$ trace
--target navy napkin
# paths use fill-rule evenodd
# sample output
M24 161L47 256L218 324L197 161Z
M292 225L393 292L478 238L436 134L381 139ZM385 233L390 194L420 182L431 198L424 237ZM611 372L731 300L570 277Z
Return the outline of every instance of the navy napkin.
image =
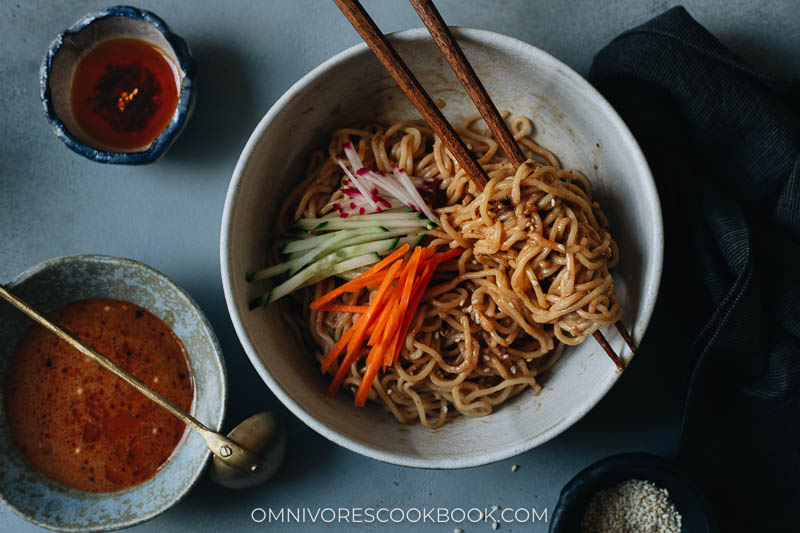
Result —
M657 182L665 223L665 269L654 328L673 341L655 347L644 343L638 357L657 357L679 368L685 378L674 383L685 395L678 459L695 475L717 508L721 531L799 531L796 509L800 509L800 231L800 84L772 79L731 52L679 6L616 38L596 55L589 78L619 112L643 148Z

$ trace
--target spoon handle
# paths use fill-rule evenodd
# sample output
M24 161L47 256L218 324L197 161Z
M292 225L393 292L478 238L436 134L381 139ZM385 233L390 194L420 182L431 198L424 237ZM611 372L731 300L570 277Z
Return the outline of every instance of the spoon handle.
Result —
M111 372L190 427L202 436L211 451L221 459L235 467L253 471L259 469L262 461L259 456L240 446L231 440L211 430L192 416L184 411L173 402L141 381L107 357L79 339L73 336L45 317L24 301L11 293L0 284L0 296L42 326L53 333L81 353Z

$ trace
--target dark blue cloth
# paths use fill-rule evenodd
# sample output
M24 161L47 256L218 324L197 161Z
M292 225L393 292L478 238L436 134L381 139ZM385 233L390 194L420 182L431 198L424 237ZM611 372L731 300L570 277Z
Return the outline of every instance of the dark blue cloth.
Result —
M800 531L796 510L800 508L800 353L800 84L771 79L737 57L679 7L623 34L598 53L591 68L590 79L620 113L643 148L657 182L665 223L665 269L658 305L662 307L659 320L650 328L676 332L670 345L652 346L644 343L638 357L659 357L681 367L685 380L674 383L686 392L678 459L694 473L718 509L722 531ZM689 330L695 339L676 334Z

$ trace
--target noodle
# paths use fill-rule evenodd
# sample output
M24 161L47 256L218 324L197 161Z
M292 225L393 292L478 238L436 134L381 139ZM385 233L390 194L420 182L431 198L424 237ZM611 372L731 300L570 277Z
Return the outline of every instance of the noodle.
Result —
M387 128L377 125L337 130L333 135L326 154L314 153L305 180L291 192L277 219L278 234L286 235L291 224L300 217L320 217L334 212L333 204L344 199L339 188L342 172L335 160L349 139L366 167L390 173L393 162L410 175L437 180L438 194L435 204L440 226L426 231L428 245L462 246L466 251L458 258L440 266L426 291L395 365L378 375L367 399L383 403L400 423L418 420L426 427L436 428L454 415L486 416L497 406L526 389L540 392L536 377L551 368L566 345L577 345L601 326L615 323L621 315L609 269L617 263L618 250L608 231L608 221L593 198L589 180L578 170L561 168L556 156L530 139L531 121L519 115L506 118L528 161L515 170L488 133L477 131L475 118L458 131L491 180L480 192L429 128L416 122L399 122ZM355 313L310 311L308 303L333 289L337 282L328 278L293 295L302 308L302 318L284 306L285 319L308 331L317 345L316 356L320 361L358 317ZM365 368L363 358L354 362L341 386L353 392L358 388ZM343 298L342 304L366 305L376 290L362 289Z

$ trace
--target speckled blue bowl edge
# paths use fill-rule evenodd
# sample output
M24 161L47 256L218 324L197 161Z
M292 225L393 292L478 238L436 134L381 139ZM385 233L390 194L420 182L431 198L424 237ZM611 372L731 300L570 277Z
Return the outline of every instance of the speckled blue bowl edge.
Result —
M40 96L45 116L55 134L66 146L79 155L100 163L138 165L152 163L161 158L175 141L186 126L195 106L196 96L193 82L196 66L187 43L179 36L173 33L163 19L149 11L129 6L120 5L86 15L56 37L49 46L40 69ZM93 22L111 16L121 16L139 19L149 23L161 33L172 47L178 60L181 73L181 88L176 109L170 122L164 130L145 151L128 153L103 151L91 147L77 139L65 126L58 117L53 106L49 84L49 75L53 60L67 36L78 33Z
M219 418L206 424L212 431L221 431L227 411L227 400L228 392L226 363L218 339L205 314L195 300L181 287L170 278L156 269L138 261L131 259L99 254L76 254L78 255L62 256L48 259L30 267L5 284L7 288L12 289L38 273L59 264L66 262L107 262L133 266L146 270L168 282L181 296L185 297L198 314L201 324L208 334L217 357L221 374L222 402ZM30 523L48 530L63 532L114 531L129 528L146 522L158 516L181 501L197 484L209 466L211 451L206 451L202 466L180 494L169 504L148 514L107 527L88 530L84 527L56 527L52 524L38 520L20 511L0 492L0 501L17 516ZM188 427L184 440L191 431Z

